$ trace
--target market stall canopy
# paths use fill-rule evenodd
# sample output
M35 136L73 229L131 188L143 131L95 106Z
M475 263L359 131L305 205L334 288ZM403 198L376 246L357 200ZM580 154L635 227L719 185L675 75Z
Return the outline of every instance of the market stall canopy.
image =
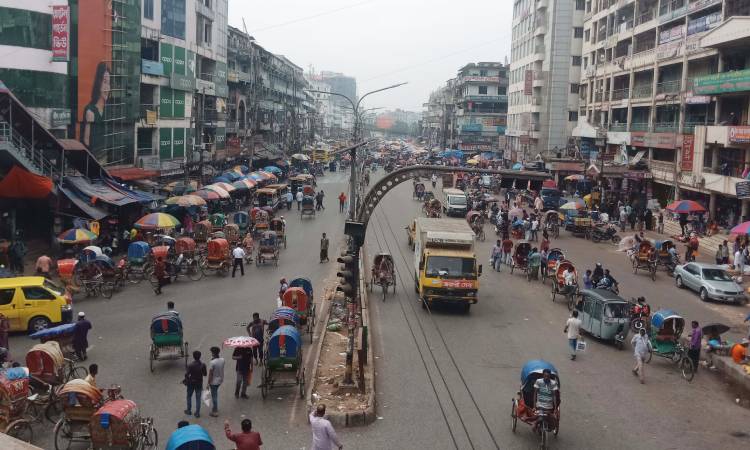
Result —
M207 205L204 199L196 195L184 195L180 196L172 197L168 198L165 203L168 205L176 205L184 207L201 206Z
M222 198L229 198L230 196L228 192L222 188L218 186L214 185L208 185L203 188L203 190L208 190L214 192L220 196Z
M135 228L151 230L156 229L164 229L173 228L180 225L179 220L170 214L162 213L151 213L143 217L134 223Z
M703 206L696 202L691 200L680 200L670 203L666 208L667 210L674 213L686 214L691 213L699 213L707 211Z
M572 131L572 136L585 138L596 139L599 133L597 128L589 123L585 120L580 120L576 126Z
M213 191L209 190L198 190L193 193L193 195L195 195L203 199L208 201L219 200L222 198L219 194Z
M98 236L94 233L86 229L78 228L74 228L65 231L58 236L58 240L60 243L71 244L77 244L88 243L97 239Z
M267 167L263 168L263 171L271 173L275 175L280 175L284 172L281 169L275 166L265 166Z
M574 175L570 175L564 178L564 180L569 181L583 181L585 178L585 176L580 174L572 174Z
M53 186L52 180L46 177L34 174L16 165L14 165L7 174L0 182L0 198L29 199L44 199L51 193Z
M306 155L298 153L297 154L293 154L291 157L292 159L300 161L309 161L310 158Z
M212 185L217 186L223 189L228 192L232 192L236 189L232 184L224 182L217 182Z
M160 171L154 170L148 170L138 167L121 167L119 168L114 168L108 169L110 176L125 181L143 180L160 176Z

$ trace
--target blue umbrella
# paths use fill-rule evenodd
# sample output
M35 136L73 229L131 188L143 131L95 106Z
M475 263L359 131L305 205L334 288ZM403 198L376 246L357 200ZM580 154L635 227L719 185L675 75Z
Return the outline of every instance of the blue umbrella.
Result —
M275 166L266 166L263 170L267 172L268 172L272 173L276 175L280 175L283 173L281 169Z
M215 177L213 181L214 183L218 182L222 182L231 183L231 180L227 177L222 175L222 176Z
M255 172L253 172L248 175L248 177L251 179L257 181L263 181L264 179L261 175Z
M523 169L523 165L520 163L516 163L512 166L512 170L521 170Z
M242 176L241 174L233 171L224 172L221 176L229 179L229 183L239 180Z

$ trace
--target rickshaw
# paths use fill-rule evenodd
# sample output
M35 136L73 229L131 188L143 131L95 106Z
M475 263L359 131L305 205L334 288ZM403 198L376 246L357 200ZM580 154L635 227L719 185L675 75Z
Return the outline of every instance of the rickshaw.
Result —
M442 205L440 201L434 198L426 202L423 205L423 211L425 215L429 218L440 218L442 213Z
M295 327L288 325L278 327L267 341L264 353L265 357L265 366L261 374L261 389L262 399L266 398L269 390L276 387L299 386L300 399L305 397L305 369L303 365L302 350L302 341L299 331ZM277 373L294 374L294 379L288 377L286 381L276 378Z
M250 221L248 213L244 211L238 211L233 214L232 219L232 223L238 226L241 233L244 234L248 229L250 225Z
M89 443L91 439L89 427L89 422L102 403L103 396L100 390L82 379L75 379L66 383L58 392L58 396L63 399L63 409L62 416L55 425L54 432L54 441L56 450L71 448L76 443Z
M57 267L58 275L62 283L66 285L79 284L80 280L76 273L78 260L71 258L66 259L61 259L57 261ZM13 273L11 276L15 276Z
M31 425L32 418L28 415L29 397L30 390L28 369L23 367L18 367L0 370L0 432L4 433L26 442L31 442L33 437L33 431Z
M559 238L559 224L560 220L559 213L554 210L550 210L545 213L545 227L551 237L555 238Z
M127 262L125 268L125 276L128 281L136 284L145 278L150 266L150 247L147 242L137 241L129 244L127 252Z
M476 211L472 210L467 213L466 218L467 221L478 240L483 241L485 240L484 223L484 214L480 211Z
M287 242L285 230L286 226L284 221L279 218L272 218L269 223L269 230L275 232L277 237L277 243L279 247L283 244L284 248L287 249Z
M679 342L684 329L685 319L673 311L665 309L657 311L651 316L651 326L648 332L652 348L645 362L649 363L654 355L668 359L677 364L683 378L689 382L693 380L695 369L693 362L687 355L687 349Z
M213 213L209 218L210 224L211 222L212 231L221 231L227 223L226 216L222 213Z
M632 261L633 273L636 274L639 269L646 270L650 275L653 282L655 280L657 265L657 253L652 243L647 240L642 240L639 244L637 253L632 254Z
M260 237L264 232L268 231L269 227L270 215L268 212L261 209L255 210L254 208L253 212L254 234L256 238Z
M570 210L565 210L566 217L565 218L565 229L575 236L582 237L589 240L592 230L592 219L586 215L584 211Z
M112 259L112 258L106 255L100 255L88 264L93 264L98 270L100 272L105 283L110 283L115 290L120 288L125 278L125 268L124 264L118 266Z
M393 258L389 253L378 253L374 258L371 270L371 277L369 289L371 293L375 284L382 288L383 301L385 301L387 292L389 287L393 286L393 293L395 293L396 287L396 283L395 266Z
M567 300L568 309L572 311L574 304L574 299L578 289L578 275L575 267L571 261L563 259L557 260L554 268L550 272L550 277L552 281L551 294L552 301L555 302L556 296L559 295L563 295ZM565 280L563 275L566 269L574 273L574 284L571 286L566 285Z
M630 327L630 303L608 289L585 289L580 292L580 299L575 306L581 321L581 330L594 337L602 340L613 341L617 349L623 349Z
M76 367L71 360L66 360L57 341L49 341L44 343L35 345L26 354L25 361L29 371L32 391L36 394L32 400L37 407L44 412L45 417L52 423L56 423L62 410L62 403L56 393L55 388L74 378L84 378L87 374L87 370L83 367Z
M282 306L274 311L270 317L267 327L267 333L269 338L277 330L281 327L287 325L297 328L299 327L299 317L297 313L293 308Z
M278 266L279 254L279 248L278 239L276 233L272 231L265 231L259 241L256 259L256 266L260 266L262 264L273 262L274 266Z
M295 278L289 282L289 287L300 287L304 290L308 297L311 304L314 302L314 295L312 283L308 278Z
M557 248L553 248L548 251L546 261L547 262L543 261L541 269L542 275L542 279L543 285L547 278L554 275L557 263L561 260L564 260L565 258L564 254L561 249Z
M305 196L314 197L315 193L313 186L307 184L303 186L303 196Z
M210 233L212 232L212 226L211 221L205 220L199 222L195 224L194 231L195 240L199 242L206 242L209 238Z
M262 188L256 191L255 202L258 207L262 207L266 206L271 207L274 211L280 208L281 201L278 194L276 189Z
M512 430L514 434L519 420L533 427L534 431L540 435L540 449L548 449L549 432L557 436L559 432L560 412L560 396L561 382L556 368L549 362L542 360L530 360L522 367L520 380L521 384L516 398L512 398L511 423ZM542 378L544 369L549 370L551 379L557 383L556 396L554 400L555 408L550 412L541 412L536 409L534 403L535 398L534 385L536 381Z
M435 194L431 191L426 191L428 192L425 192L422 199L424 204L435 198Z
M530 252L532 248L530 243L526 242L520 242L515 246L514 252L512 256L511 273L517 268L525 273L528 271L528 257Z
M223 229L224 237L229 243L233 245L240 241L241 237L239 226L235 224L226 224Z
M314 198L311 196L304 196L301 203L300 218L304 218L305 216L314 218L316 215L316 211Z
M184 363L187 368L188 361L188 342L184 341L183 332L183 326L180 317L175 313L167 312L156 316L152 318L150 328L150 336L152 342L149 349L149 361L150 371L154 372L154 361L184 359Z
M158 436L152 418L143 418L135 402L124 399L118 399L107 402L94 413L89 422L89 427L91 439L91 448L95 450L125 450L136 449L140 450L155 449L158 444Z
M211 437L205 429L198 425L193 424L175 430L171 435L166 446L166 450L215 450L216 448Z
M674 266L671 260L671 256L668 251L676 246L672 240L664 240L662 241L657 241L655 245L657 253L657 270L659 266L664 267L669 273Z
M179 265L178 272L186 274L194 281L198 281L203 277L203 273L200 267L200 258L195 240L188 237L181 237L176 240L174 249L177 256L176 261Z
M212 239L208 241L208 253L206 258L202 262L201 269L205 274L209 269L221 276L226 276L228 273L231 266L230 246L226 239L219 238L217 239Z
M423 183L419 182L419 183L414 184L413 197L413 199L420 201L421 201L424 195L425 191L425 186Z
M308 296L305 290L301 287L289 287L282 296L282 304L284 307L291 308L295 311L299 319L299 323L300 327L304 326L306 331L310 336L311 343L312 342L315 322L315 311L314 304Z

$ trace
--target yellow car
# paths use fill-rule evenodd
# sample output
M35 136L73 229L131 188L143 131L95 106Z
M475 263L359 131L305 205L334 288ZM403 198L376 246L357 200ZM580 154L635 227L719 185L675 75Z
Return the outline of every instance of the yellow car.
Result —
M54 323L69 323L72 319L72 307L63 295L63 289L43 277L34 276L30 277L0 278L0 311L10 322L10 331L24 331L35 332L48 327Z

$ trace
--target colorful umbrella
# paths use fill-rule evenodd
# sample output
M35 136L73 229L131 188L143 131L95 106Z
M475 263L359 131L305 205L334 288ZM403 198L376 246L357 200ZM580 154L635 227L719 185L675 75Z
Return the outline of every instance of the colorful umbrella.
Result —
M255 182L249 179L243 179L237 181L233 183L232 184L233 187L238 190L245 190L252 189L256 184Z
M223 343L223 347L236 348L254 348L260 346L260 342L253 337L245 336L238 336L225 339Z
M740 224L732 228L730 232L732 234L741 235L750 234L750 221L748 221Z
M208 190L212 191L216 193L221 197L219 198L229 198L230 196L228 192L222 188L214 184L215 185L209 185L204 187L204 190Z
M310 158L306 155L298 153L296 154L294 154L290 157L293 159L301 161L309 161Z
M232 170L239 173L244 174L246 174L249 170L248 166L244 165L235 165Z
M233 181L229 178L227 177L222 175L222 176L215 177L213 181L214 183L223 182L230 183Z
M77 228L73 228L66 231L59 235L58 239L60 243L70 244L74 244L87 243L97 239L97 235L94 233L86 229Z
M570 175L564 178L564 180L571 181L583 181L585 178L585 176L580 174L572 174L574 175Z
M263 170L263 171L268 172L275 175L280 175L284 172L281 169L275 166L266 166Z
M247 176L253 180L258 181L263 181L265 178L257 172L252 172Z
M208 190L202 189L204 190L199 190L193 193L193 195L197 196L207 201L209 201L218 200L222 198L219 194L214 191L210 190Z
M275 176L269 172L263 171L264 170L259 170L257 173L266 180L270 180L274 178L275 178Z
M564 204L558 209L562 210L578 210L583 209L585 208L585 204L582 200L578 199L577 201L571 201Z
M230 182L236 181L242 177L242 174L235 171L229 171L222 174L221 173L221 177L223 177L229 179L229 183Z
M170 214L162 213L151 213L141 218L134 224L135 228L142 229L160 229L173 228L180 225L179 220Z
M213 183L213 185L220 187L226 191L229 192L231 192L236 189L235 188L232 184L224 182L216 182L218 183Z
M696 202L691 200L680 200L670 203L666 208L667 210L674 213L686 214L694 212L705 212L706 210L703 206Z
M168 198L165 202L168 205L175 205L183 207L202 206L207 205L204 199L196 195L182 195Z

